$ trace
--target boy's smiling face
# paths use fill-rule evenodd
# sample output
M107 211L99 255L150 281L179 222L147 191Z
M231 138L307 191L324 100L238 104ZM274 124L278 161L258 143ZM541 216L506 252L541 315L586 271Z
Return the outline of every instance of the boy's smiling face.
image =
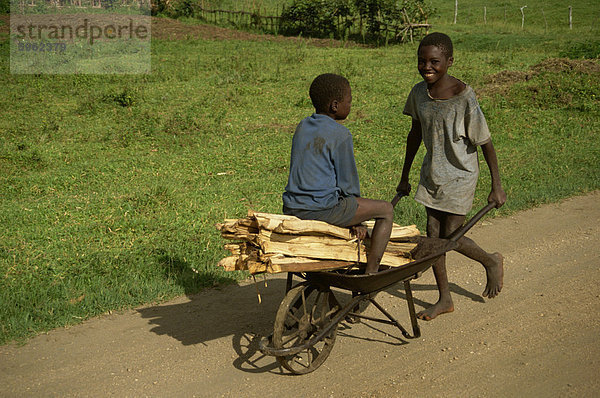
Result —
M440 47L432 45L420 48L418 54L418 70L428 86L432 86L447 74L448 69L453 63L453 57L447 57Z

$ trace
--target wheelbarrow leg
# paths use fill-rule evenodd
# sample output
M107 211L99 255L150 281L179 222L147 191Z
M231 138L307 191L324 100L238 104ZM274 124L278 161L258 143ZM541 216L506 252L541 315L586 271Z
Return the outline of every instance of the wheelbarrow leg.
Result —
M287 275L286 289L286 293L290 291L292 287L293 279L293 274L292 272L288 272Z
M357 302L356 306L353 308L351 312L347 315L345 319L348 323L353 324L355 324L360 323L361 319L358 315L360 312L360 302ZM352 290L352 297L353 299L359 295L360 294Z
M410 316L413 332L414 338L418 338L421 334L416 315L412 291L410 284L410 280L406 280L404 283L406 298Z

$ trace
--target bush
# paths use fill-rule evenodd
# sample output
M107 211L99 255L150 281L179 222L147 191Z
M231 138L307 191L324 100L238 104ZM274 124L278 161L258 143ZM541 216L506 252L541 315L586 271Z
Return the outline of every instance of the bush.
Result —
M354 32L359 32L365 37L367 32L370 39L378 41L386 36L387 32L408 23L424 23L435 10L424 0L337 0L333 1L315 0L295 0L293 4L283 12L281 22L281 30L283 34L294 35L302 34L308 36L345 38L350 27L355 26ZM357 21L361 25L356 29ZM362 29L366 28L366 32Z
M196 9L198 3L193 0L152 0L152 4L151 13L152 16L160 15L164 15L172 18L185 17L194 17Z
M434 8L423 0L355 0L355 6L358 13L362 19L367 21L368 33L375 35L380 35L382 30L384 30L386 25L399 26L408 23L425 23L430 15L434 14Z
M10 12L10 0L0 0L0 14L9 14Z
M296 0L289 8L285 9L281 16L281 22L280 29L283 34L292 35L301 35L319 37L329 37L339 35L336 23L338 17L345 17L351 15L352 11L352 0L337 0L333 1L319 0Z

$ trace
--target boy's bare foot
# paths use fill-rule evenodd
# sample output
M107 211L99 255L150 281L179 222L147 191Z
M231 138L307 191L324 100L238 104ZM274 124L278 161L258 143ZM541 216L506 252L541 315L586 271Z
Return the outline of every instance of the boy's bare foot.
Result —
M417 315L418 318L424 320L429 321L435 318L439 315L446 313L454 312L454 308L452 300L446 300L440 299L437 303L430 307L424 310L419 312Z
M502 289L503 285L503 264L504 260L503 256L499 253L492 254L497 260L494 265L490 267L486 267L487 284L483 293L482 294L483 297L494 298L499 294Z

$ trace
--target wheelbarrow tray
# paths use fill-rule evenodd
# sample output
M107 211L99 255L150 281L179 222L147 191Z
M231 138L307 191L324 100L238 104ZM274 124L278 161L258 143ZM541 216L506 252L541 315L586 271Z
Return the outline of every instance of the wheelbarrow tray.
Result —
M405 265L384 270L371 275L351 273L344 273L337 271L307 272L300 276L313 284L319 286L329 286L351 291L355 293L366 294L380 291L402 281L413 279L433 265L438 258L447 252L455 249L458 245L456 242L443 239L420 237L417 248L424 246L434 246L438 249L431 253L425 253L419 258Z

